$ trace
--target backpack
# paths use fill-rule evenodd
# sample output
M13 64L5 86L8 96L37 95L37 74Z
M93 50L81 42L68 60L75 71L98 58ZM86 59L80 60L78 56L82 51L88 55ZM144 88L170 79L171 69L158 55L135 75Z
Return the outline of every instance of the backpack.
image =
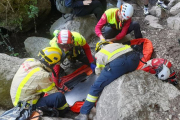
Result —
M64 14L69 13L71 13L72 9L73 8L66 7L65 4L65 0L56 0L56 4L55 2L57 10Z
M24 101L19 101L16 107L13 108L5 112L0 116L0 120L27 120L31 114L32 110L32 105Z

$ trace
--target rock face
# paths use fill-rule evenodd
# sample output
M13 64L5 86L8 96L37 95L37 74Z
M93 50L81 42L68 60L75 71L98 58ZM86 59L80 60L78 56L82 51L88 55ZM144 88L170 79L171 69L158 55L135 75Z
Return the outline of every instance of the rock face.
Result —
M81 17L75 17L74 20L72 20L68 21L66 20L70 18L65 19L62 17L55 22L51 27L50 30L50 34L52 35L54 31L55 30L69 29L67 30L78 32L85 37L86 41L89 42L90 42L90 41L93 35L94 37L95 35L94 31L96 23L98 22L94 15L87 15L89 16Z
M174 15L178 15L176 14L180 13L180 2L177 3L177 4L173 6L170 10L170 14Z
M62 118L50 117L43 117L42 120L74 120L72 119L66 118Z
M168 27L172 28L170 29L180 30L180 13L175 16L169 17L167 20Z
M179 90L172 85L168 83L165 83L160 80L158 80L154 75L138 70L140 71L135 71L131 73L127 74L124 75L113 82L104 89L97 103L96 115L95 120L164 120L169 117L178 118L179 103L176 101L180 101L180 94ZM177 109L177 112L173 112L176 111Z
M1 98L0 105L1 107L8 108L12 107L12 103L10 97L10 90L11 82L16 72L22 63L25 59L21 59L16 57L9 56L5 54L0 54L0 100Z
M40 23L46 18L49 13L51 9L51 5L50 0L1 0L0 9L0 27L2 27L8 29L9 31L18 30L27 31L34 27L34 19L29 17L33 16L31 15L34 15L34 12L38 12L38 17L36 20L36 24ZM33 8L37 7L38 9L38 11L35 9Z
M154 27L152 28L156 28L163 29L162 25L159 24L158 21L159 23L159 18L155 17L151 15L147 15L145 18L145 20L149 22L149 26Z
M34 58L38 58L38 55L39 51L46 47L49 47L50 46L49 43L50 40L46 38L38 37L31 37L27 38L24 42L26 51L28 52L30 57Z

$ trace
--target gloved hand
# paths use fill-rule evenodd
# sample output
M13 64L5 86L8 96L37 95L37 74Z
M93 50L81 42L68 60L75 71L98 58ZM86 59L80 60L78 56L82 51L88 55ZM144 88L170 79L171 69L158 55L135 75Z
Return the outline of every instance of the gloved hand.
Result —
M97 66L93 63L91 63L90 66L93 72L94 72L94 71L96 67Z

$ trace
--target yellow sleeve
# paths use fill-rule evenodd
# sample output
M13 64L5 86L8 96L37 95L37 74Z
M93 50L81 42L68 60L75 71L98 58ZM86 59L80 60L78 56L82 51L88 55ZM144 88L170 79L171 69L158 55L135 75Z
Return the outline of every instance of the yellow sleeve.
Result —
M49 73L42 72L40 73L42 77L41 78L39 81L38 85L40 89L37 90L37 93L42 93L42 92L50 94L57 92L58 92L57 88L56 88L55 84L50 78L50 77Z
M51 47L54 47L59 48L59 47L57 43L57 38L55 36L49 43Z
M82 43L81 41L81 46L83 46L87 43L86 42L85 38L81 35Z
M96 61L96 65L95 72L98 76L104 68L105 66L106 65L102 56L98 55Z

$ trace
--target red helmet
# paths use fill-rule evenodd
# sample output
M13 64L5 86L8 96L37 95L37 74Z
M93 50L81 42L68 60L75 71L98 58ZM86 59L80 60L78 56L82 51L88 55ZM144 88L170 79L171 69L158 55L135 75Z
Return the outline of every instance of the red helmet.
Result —
M72 42L72 35L70 31L68 30L61 30L58 35L58 41L57 42L61 44L71 44Z
M156 58L151 60L150 60L142 67L142 71L143 70L147 72L149 72L156 75L158 78L164 81L167 81L174 84L174 82L177 82L176 78L177 78L175 71L172 68L172 66L171 62L170 62L165 59L160 58Z

